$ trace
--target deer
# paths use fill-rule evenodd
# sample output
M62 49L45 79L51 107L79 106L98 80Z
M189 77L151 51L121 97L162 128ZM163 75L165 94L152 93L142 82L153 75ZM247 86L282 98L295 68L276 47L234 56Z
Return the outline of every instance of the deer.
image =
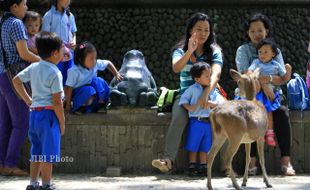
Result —
M272 187L268 179L265 167L264 150L264 138L267 128L267 113L263 104L255 99L256 93L259 88L258 75L259 77L259 69L247 74L242 74L233 69L230 69L230 76L237 82L240 92L240 96L247 99L226 101L216 106L211 112L210 119L213 132L213 141L211 149L209 152L208 159L209 164L208 171L207 186L208 190L212 190L211 179L212 164L216 155L226 140L228 140L228 145L223 159L234 188L238 190L244 189L237 184L234 172L232 166L232 160L238 149L241 144L245 144L246 158L245 172L243 178L242 187L246 186L248 178L248 172L250 161L250 151L251 143L255 141L257 142L257 147L259 159L263 175L264 182L268 188Z

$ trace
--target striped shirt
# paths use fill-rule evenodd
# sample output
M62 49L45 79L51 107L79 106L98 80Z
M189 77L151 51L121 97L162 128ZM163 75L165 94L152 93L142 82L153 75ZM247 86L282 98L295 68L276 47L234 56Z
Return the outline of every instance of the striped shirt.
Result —
M193 84L194 84L194 81L191 76L190 71L190 70L193 65L193 64L190 59L185 66L181 71L179 75L180 75L180 93L182 94L187 88ZM210 65L211 64L219 64L222 68L223 66L223 60L221 51L219 48L215 48L213 52L213 53ZM179 58L180 58L186 53L180 47L173 52L172 59ZM198 56L194 54L193 54L196 58L197 62L201 61L205 61L205 54Z

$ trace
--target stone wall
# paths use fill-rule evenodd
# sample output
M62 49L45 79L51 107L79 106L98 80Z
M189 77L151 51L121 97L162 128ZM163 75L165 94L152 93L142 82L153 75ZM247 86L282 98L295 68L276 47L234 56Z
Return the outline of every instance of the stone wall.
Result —
M107 114L89 114L81 116L71 115L67 117L66 128L66 134L63 136L61 144L61 163L56 164L55 168L55 172L60 173L85 173L104 174L107 167L112 166L121 167L122 173L129 174L151 174L158 173L157 169L152 168L151 163L152 159L162 157L163 153L166 131L170 121L170 114L158 115L155 110L137 109L130 109L125 108L119 109L109 110ZM302 119L299 111L292 111L290 115L292 127L292 160L295 168L298 173L310 173L310 111L305 111ZM274 149L266 146L265 153L266 165L267 171L271 174L280 174L280 155L278 147ZM187 166L187 155L183 148L183 142L179 150L174 170L175 173L183 173ZM235 157L233 165L237 172L241 174L244 169L244 146L242 145ZM28 167L29 149L29 143L27 142L23 149L23 164ZM215 172L219 172L219 157L215 162Z
M209 1L195 0L188 5L183 3L190 1L181 1L173 4L174 1L159 1L163 4L149 3L152 1L130 1L131 3L125 4L123 0L115 1L98 1L94 0L86 1L79 1L77 0L72 3L71 10L75 16L78 30L77 35L77 39L78 43L88 40L95 44L98 50L98 57L111 60L119 68L121 67L123 56L126 52L132 49L138 49L142 51L146 58L146 63L153 75L158 86L166 86L170 88L177 88L179 85L179 78L177 74L173 73L171 66L171 49L182 37L185 32L186 23L190 15L199 11L208 13L211 17L214 23L218 43L222 48L224 59L224 67L220 82L231 98L235 85L228 74L229 68L235 68L234 58L237 47L245 42L243 24L250 15L256 12L261 12L269 16L273 23L275 31L275 39L282 51L285 61L293 66L293 72L297 72L304 76L306 73L305 69L309 56L306 49L310 38L310 0L299 0L295 1L283 0L270 1L266 0L252 0L235 1L217 1L213 0ZM42 14L47 10L46 6L33 2L29 9L38 9ZM110 73L104 72L102 74L106 80L110 81L112 77Z

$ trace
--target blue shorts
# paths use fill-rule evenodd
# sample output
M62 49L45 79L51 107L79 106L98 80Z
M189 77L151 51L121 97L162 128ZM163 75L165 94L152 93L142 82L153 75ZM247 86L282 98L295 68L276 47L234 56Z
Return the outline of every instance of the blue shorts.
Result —
M72 100L73 102L73 112L75 111L86 103L91 97L91 96L95 96L95 98L92 104L93 105L88 106L87 112L92 112L92 108L95 108L100 101L104 103L108 101L110 94L110 89L108 85L105 80L99 77L94 77L90 84L79 87L73 90Z
M263 103L264 106L267 111L267 112L271 112L277 110L281 105L281 101L279 93L277 92L274 93L275 97L274 101L272 102L269 100L262 90L256 94L256 99L262 103Z
M212 130L210 122L200 121L196 118L192 117L189 120L189 124L186 142L185 148L187 151L194 152L204 152L208 153L212 145Z
M31 111L30 114L29 129L28 136L31 143L30 158L30 162L50 162L52 163L57 161L60 157L60 141L61 135L60 133L59 122L55 113L53 110L44 110L40 111Z

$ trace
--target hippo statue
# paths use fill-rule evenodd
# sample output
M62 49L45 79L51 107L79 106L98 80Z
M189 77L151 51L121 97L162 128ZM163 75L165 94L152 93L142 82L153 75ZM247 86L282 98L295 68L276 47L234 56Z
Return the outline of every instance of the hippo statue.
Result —
M155 81L147 67L145 63L144 55L140 51L136 50L132 50L127 52L124 56L123 63L119 72L123 77L124 77L122 81L117 81L115 77L112 80L110 84L111 89L111 93L110 97L111 101L111 106L123 106L127 105L132 106L153 106L156 104L158 97L157 89Z

